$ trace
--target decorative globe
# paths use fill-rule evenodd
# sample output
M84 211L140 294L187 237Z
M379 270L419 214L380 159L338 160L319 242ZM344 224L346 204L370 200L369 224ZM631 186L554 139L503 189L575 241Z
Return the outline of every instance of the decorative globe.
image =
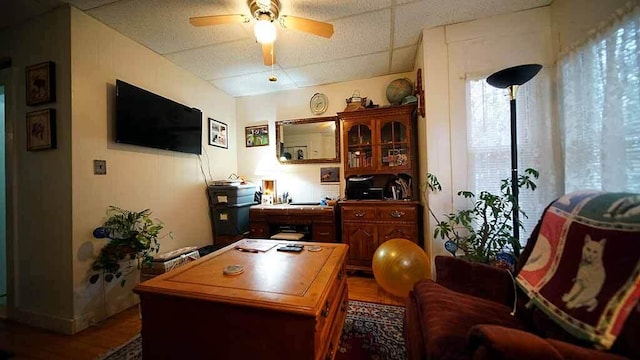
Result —
M376 282L386 291L398 297L406 297L417 281L429 277L430 267L430 261L424 250L414 243L405 239L397 238L386 241L377 248L373 257L372 268Z
M413 87L410 81L404 78L394 80L387 86L386 91L386 97L390 104L401 104L402 100L413 93Z

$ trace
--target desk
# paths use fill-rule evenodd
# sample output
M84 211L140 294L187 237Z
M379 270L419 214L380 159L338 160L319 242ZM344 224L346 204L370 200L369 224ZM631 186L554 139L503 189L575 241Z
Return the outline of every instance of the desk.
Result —
M336 237L336 212L334 206L306 205L299 205L280 204L276 205L256 205L251 207L249 211L249 237L254 238L268 238L272 235L278 232L279 226L309 226L309 231L310 241L323 242L340 242Z
M348 306L345 266L347 246L343 244L308 243L322 247L320 252L305 251L295 254L277 251L277 245L283 241L245 239L155 278L137 285L133 291L140 295L142 318L142 347L144 359L203 359L330 360L335 357ZM253 253L236 251L235 245L247 240L275 246L266 252ZM244 266L244 273L232 276L223 274L223 268L231 263Z

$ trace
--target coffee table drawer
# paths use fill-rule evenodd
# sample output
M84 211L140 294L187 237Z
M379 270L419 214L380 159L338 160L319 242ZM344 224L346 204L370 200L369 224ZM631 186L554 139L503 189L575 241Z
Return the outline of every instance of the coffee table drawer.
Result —
M330 329L331 322L332 322L340 303L343 290L346 286L346 272L345 267L343 264L337 276L335 277L330 289L329 293L319 315L316 320L316 330L315 339L316 343L321 345L322 342L326 337Z
M347 309L349 308L349 300L346 282L341 284L340 291L331 305L330 311L326 321L322 322L322 327L317 330L315 335L316 349L316 360L334 359L338 346L340 343L340 337L346 316ZM338 333L336 336L336 326Z

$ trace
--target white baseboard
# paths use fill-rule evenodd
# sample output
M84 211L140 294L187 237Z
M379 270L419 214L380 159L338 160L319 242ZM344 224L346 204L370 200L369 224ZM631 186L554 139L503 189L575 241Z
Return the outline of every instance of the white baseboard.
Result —
M61 318L47 314L38 313L19 309L12 309L9 315L11 319L29 325L50 330L56 332L70 335L74 333L74 319Z

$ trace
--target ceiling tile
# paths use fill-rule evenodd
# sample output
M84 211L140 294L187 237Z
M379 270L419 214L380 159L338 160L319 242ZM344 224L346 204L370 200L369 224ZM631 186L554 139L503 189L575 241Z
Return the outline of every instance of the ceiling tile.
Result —
M274 70L274 72L268 71L221 79L210 81L211 84L232 96L248 96L293 89L297 87L286 73L280 70ZM275 73L278 79L275 83L268 80L273 73Z
M321 1L315 0L281 0L281 14L310 18L315 20L324 21L332 19L336 19L390 7L391 5L391 0L352 0L348 1L342 0L325 0Z
M436 0L425 0L417 2L396 6L394 26L394 47L417 44L421 30L447 24L462 22L494 15L532 8L549 4L552 0L450 0L446 1Z
M294 82L300 87L327 84L337 82L368 78L383 75L388 73L389 63L389 52L386 51L374 54L371 54L328 62L287 69L286 71Z
M334 21L334 34L332 38L328 39L292 30L279 30L279 34L283 34L276 41L277 62L285 68L296 67L313 63L329 61L383 51L388 51L390 42L390 9L368 13L346 19Z
M72 4L76 7L82 10L87 10L95 8L106 5L112 3L119 1L117 0L69 0L71 1L67 1Z
M194 73L195 75L207 80L244 75L253 72L260 72L270 68L263 65L261 46L252 39L247 39L183 51L166 55L169 60L186 69ZM277 58L278 54L276 52L276 63L278 62Z
M130 38L234 96L265 93L300 87L339 82L413 70L417 46L423 29L471 20L548 5L552 0L281 0L281 14L331 22L334 26L334 36L330 39L278 27L278 39L275 46L277 83L267 81L271 68L263 66L260 46L253 38L254 20L246 24L231 24L196 28L190 25L188 19L195 16L238 14L250 15L247 0L0 0L0 28L19 23L48 11L65 3L69 3Z
M219 14L230 14L227 2L198 1L144 0L137 0L133 1L122 1L87 11L101 22L107 23L112 27L126 36L134 39L160 54L166 54L190 48L205 46L210 44L231 41L251 37L251 33L246 30L241 24L230 24L202 27L194 27L189 22L189 17Z
M391 63L390 72L393 73L412 71L414 67L417 48L417 45L413 46L410 46L393 50L392 55L392 59Z

